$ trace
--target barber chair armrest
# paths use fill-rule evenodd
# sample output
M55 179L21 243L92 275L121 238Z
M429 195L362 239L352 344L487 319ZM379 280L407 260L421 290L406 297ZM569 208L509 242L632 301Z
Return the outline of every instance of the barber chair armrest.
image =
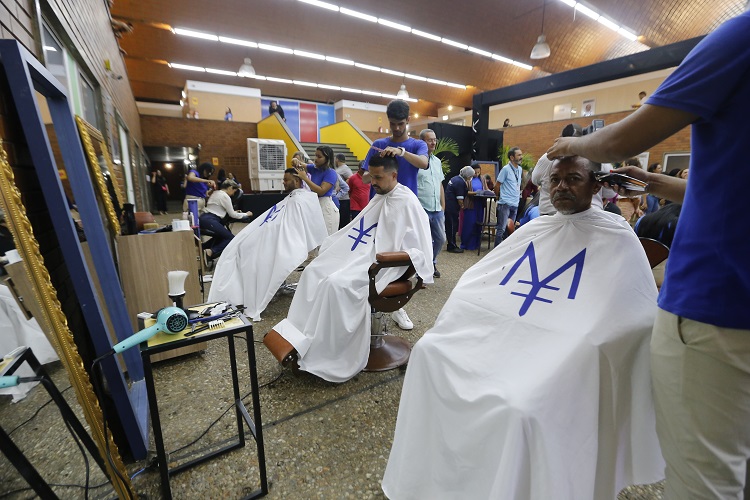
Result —
M408 253L403 252L384 252L376 254L376 262L371 265L368 271L369 281L368 301L375 310L385 312L392 312L397 310L407 303L411 297L422 285L422 278L417 276L417 284L413 288L409 279L416 272ZM385 289L379 294L376 289L376 276L381 269L406 266L407 270L400 278L387 285Z

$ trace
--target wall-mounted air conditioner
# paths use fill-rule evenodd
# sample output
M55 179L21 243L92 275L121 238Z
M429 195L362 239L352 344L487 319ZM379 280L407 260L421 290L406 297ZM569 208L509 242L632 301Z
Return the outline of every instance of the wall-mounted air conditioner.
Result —
M251 189L255 191L283 191L283 175L284 171L287 167L287 163L286 159L287 153L285 142L281 140L267 139L248 138L249 177L251 182Z

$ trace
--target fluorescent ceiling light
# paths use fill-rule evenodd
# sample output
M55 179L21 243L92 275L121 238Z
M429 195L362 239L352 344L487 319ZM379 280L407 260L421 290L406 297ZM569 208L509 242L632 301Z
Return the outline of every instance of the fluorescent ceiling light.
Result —
M267 80L267 77L259 75L252 75L251 78L254 78L258 80Z
M342 87L341 86L341 91L361 94L362 92L361 90L357 89Z
M446 85L450 87L457 88L464 90L466 90L467 87L465 85L448 82L446 82Z
M378 23L383 25L403 31L407 32L411 32L412 31L411 27L398 23L381 18L378 18Z
M616 32L618 31L620 27L615 23L603 16L600 16L597 20L599 23Z
M288 48L277 46L267 44L263 43L259 43L258 46L260 48L266 50L278 52L290 54L293 54L293 50Z
M173 31L176 34L180 35L187 36L209 40L213 41L217 41L219 40L218 36L210 34L179 28L174 28Z
M318 0L298 0L301 1L301 2L316 6L330 10L335 11L339 11L339 7L335 5L325 2Z
M303 81L295 80L293 80L293 83L296 85L312 87L316 87L319 86L315 83Z
M352 67L355 63L352 61L347 59L337 58L339 57L326 56L325 59L330 62L333 62L346 65L351 65Z
M636 41L638 37L638 36L628 30L624 28L619 28L618 33L625 37L626 38L632 41Z
M381 97L382 95L381 93L372 91L362 90L361 93L365 95L369 95Z
M513 60L497 54L492 54L492 58L508 64L513 64Z
M570 6L571 7L575 8L576 2L577 1L571 0L560 0L564 3Z
M237 76L237 72L230 71L217 69L209 68L205 68L205 71L208 73L230 76Z
M600 17L598 13L597 13L591 9L579 3L575 4L575 9L580 12L594 20L598 20L599 16Z
M468 45L458 42L446 38L442 38L441 41L446 44L457 47L464 50L468 49Z
M492 53L489 52L472 46L468 46L468 50L471 52L487 57L491 57Z
M275 82L284 83L294 84L293 80L274 77L267 76L269 77L266 77L266 80Z
M381 94L381 97L392 99L408 100L408 97L403 97L403 98L396 95L388 94Z
M442 120L447 121L449 119L449 115L443 115L442 118Z
M381 68L381 72L394 75L397 76L401 76L401 77L405 76L405 73L397 71L384 68Z
M516 61L512 61L511 64L522 68L527 70L531 70L534 68L533 67L527 64Z
M406 76L404 77L420 81L427 81L427 78L421 76L409 74L408 73L404 75Z
M361 19L372 22L378 22L378 18L374 16L369 15L345 8L341 7L338 11L344 14Z
M342 88L337 86L324 84L318 84L316 85L320 88L334 90L340 91Z
M313 53L299 50L295 50L293 51L294 55L311 58L321 60L325 60L325 56L320 54Z
M420 36L436 41L440 42L441 41L441 37L433 34L415 29L412 29L412 33L416 35Z
M189 65L174 63L169 63L169 66L176 69L179 69L192 71L205 72L205 69L202 67L200 67Z
M245 46L253 48L257 48L258 44L255 42L238 39L222 36L218 36L220 42L238 45Z
M445 81L429 78L427 78L427 81L434 84L443 85L447 85L447 82Z
M379 72L382 69L378 67L360 63L355 63L355 67L366 69Z

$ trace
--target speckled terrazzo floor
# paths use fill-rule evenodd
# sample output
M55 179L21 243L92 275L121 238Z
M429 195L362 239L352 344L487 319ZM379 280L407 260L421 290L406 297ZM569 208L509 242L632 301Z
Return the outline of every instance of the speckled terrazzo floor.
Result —
M302 498L384 498L379 485L388 457L403 379L403 369L380 373L362 373L345 384L332 384L305 374L295 377L288 371L282 372L277 362L261 344L255 343L260 383L266 385L260 390L266 457L271 499ZM174 451L196 439L230 406L232 396L226 340L210 341L206 351L157 364L154 371L166 448ZM36 417L13 433L13 437L48 482L84 484L85 468L79 451L65 429L53 404L43 408ZM239 498L257 488L257 459L251 439L246 447L200 465L170 479L174 499ZM406 308L414 324L413 331L403 332L391 323L388 328L415 343L431 325L462 273L479 259L475 252L452 254L443 252L439 258L440 280L414 296ZM236 423L233 411L229 411L208 433L187 449L171 453L169 459L177 464L190 459L193 453L224 444L236 437ZM8 397L0 398L0 423L7 432L27 419L49 399L45 391L38 386L21 402L12 405ZM33 491L8 493L28 486L4 456L0 456L0 498L34 498ZM283 294L272 301L261 322L254 324L254 341L259 342L266 331L285 316L292 297ZM134 489L148 498L161 498L158 472L147 470L133 478ZM619 499L648 500L661 498L662 484L631 487L621 493ZM240 383L247 381L246 342L237 340ZM48 366L59 389L68 388L67 376L57 363ZM84 498L83 490L75 487L55 487L60 498ZM90 498L114 498L111 486L106 485L90 492ZM90 485L105 483L104 476L92 462ZM73 391L69 390L63 394L80 415ZM128 464L129 474L139 472L143 463ZM300 273L293 273L291 280L296 281ZM486 241L481 257L487 254Z

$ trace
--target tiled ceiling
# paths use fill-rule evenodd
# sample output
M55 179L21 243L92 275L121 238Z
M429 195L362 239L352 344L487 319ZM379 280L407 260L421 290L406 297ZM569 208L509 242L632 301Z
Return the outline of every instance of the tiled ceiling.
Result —
M333 4L431 33L533 66L529 70L410 33L295 0L113 0L112 17L133 24L133 31L120 39L133 91L138 100L178 103L186 79L259 88L264 95L325 102L347 99L384 104L391 98L283 83L169 68L165 62L236 71L247 56L259 75L395 94L403 82L417 103L412 103L413 111L434 116L438 107L450 105L470 108L473 94L513 84L703 35L744 9L745 0L592 0L582 3L639 35L638 41L631 41L558 0L417 0L330 0ZM168 28L180 28L332 56L415 75L467 85L465 90L310 58L177 35ZM544 33L552 50L549 59L531 60L528 56L541 30L544 11Z

